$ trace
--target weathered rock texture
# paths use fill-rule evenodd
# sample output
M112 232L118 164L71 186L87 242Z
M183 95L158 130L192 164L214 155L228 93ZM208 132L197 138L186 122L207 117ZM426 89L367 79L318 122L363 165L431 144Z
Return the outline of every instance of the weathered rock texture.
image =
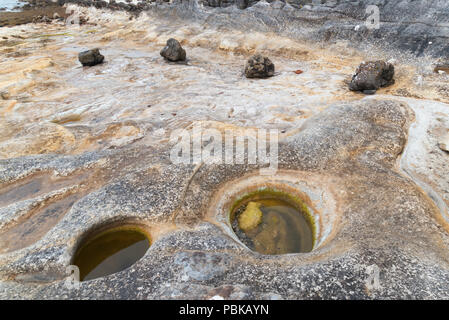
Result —
M350 90L355 91L369 92L378 90L379 88L388 86L394 84L394 66L390 63L382 61L373 61L371 62L365 62L360 65L357 69L349 85Z
M396 163L405 145L409 123L413 116L405 104L389 101L366 100L359 102L334 105L307 121L302 130L280 145L280 171L298 179L318 181L332 196L338 221L325 242L311 253L280 256L264 256L248 250L209 217L208 222L203 221L214 196L221 194L223 185L258 173L257 166L237 165L173 165L168 158L169 146L161 145L158 149L129 147L74 156L46 155L23 157L1 161L0 179L4 182L33 177L36 172L55 172L68 177L79 169L103 172L97 180L102 185L76 203L51 231L32 246L0 256L0 298L89 298L142 299L209 298L216 295L234 299L290 299L449 298L448 234L433 203L413 182L398 171ZM150 227L154 235L154 242L145 256L130 268L109 276L81 283L79 288L68 288L65 282L66 269L82 236L88 231L106 223L138 221ZM374 267L380 271L377 285L368 280Z
M186 51L182 48L180 43L176 39L170 38L171 39L167 40L166 46L162 49L160 53L162 57L163 57L169 61L175 62L180 61L185 61L186 59Z
M306 38L314 41L319 40L327 42L337 40L348 40L355 44L373 45L387 49L398 49L420 56L428 54L435 56L449 56L449 6L446 1L432 0L415 1L411 0L398 1L394 0L364 0L360 1L340 0L325 0L321 1L303 0L287 0L285 6L280 6L279 1L207 0L202 1L203 8L197 7L196 2L180 0L169 3L160 2L155 7L156 1L149 1L141 0L136 4L112 1L108 3L100 0L59 0L60 3L76 3L82 5L92 5L98 8L107 8L137 12L144 10L160 10L165 7L169 10L175 10L179 7L178 15L184 15L186 19L203 19L200 15L207 14L210 9L221 8L210 13L216 23L227 20L238 29L246 30L257 28L263 28L273 31L298 30L295 35L300 38ZM369 5L377 5L380 13L380 29L370 29L365 25L369 15L366 10ZM238 21L239 14L245 15L244 22Z
M280 75L263 81L249 81L241 77L241 60L235 61L235 56L223 54L217 64L217 52L192 47L192 65L160 63L159 47L147 42L133 29L105 30L99 25L98 35L81 33L82 40L74 38L69 46L62 37L53 37L58 44L45 51L36 45L37 34L30 28L29 56L14 64L8 52L1 56L2 76L0 174L0 298L164 299L187 298L207 299L216 295L231 299L315 299L430 298L449 299L449 226L443 217L449 189L446 177L448 153L437 147L440 137L448 127L446 103L390 96L394 101L363 98L348 91L343 81L355 68L329 72L323 65L298 64L278 56ZM293 189L300 181L305 193L313 189L319 204L322 197L327 199L319 214L327 213L333 223L319 225L325 236L311 253L276 256L265 256L248 250L220 220L225 220L227 213L215 205L234 186L259 176L259 165L175 165L169 158L171 147L168 137L171 130L198 122L219 129L287 125L279 146L279 169L276 176L262 178L264 184L280 176L288 177L286 184ZM146 255L130 268L109 276L81 283L79 288L70 288L65 281L76 247L87 234L100 227L121 223L137 223L149 229L153 243ZM300 30L312 38L329 17L331 23L341 23L351 30L362 21L331 13L340 5L358 6L349 2L292 9L287 3L277 15L266 14L272 5L262 2L244 10L233 8L192 8L195 12L183 9L187 20L214 17L213 23L228 23L243 31L249 24L268 32L280 21L291 23L292 31ZM101 70L76 68L76 50L87 42L111 45L109 69ZM438 53L442 42L435 41L436 47L427 46L421 53ZM134 37L140 40L124 47L117 39ZM172 15L179 4L158 6ZM306 71L300 77L291 73L299 67ZM16 53L23 53L25 43L19 43ZM171 31L164 22L155 28ZM442 3L432 2L444 12ZM432 26L443 16L435 16ZM420 11L407 11L403 17Z
M265 57L259 54L257 54L251 57L250 57L245 66L245 74L247 78L266 78L274 75L275 67L274 65L268 57Z
M84 66L93 66L99 64L100 64L104 61L104 57L100 52L98 48L90 50L81 52L78 56L80 63Z

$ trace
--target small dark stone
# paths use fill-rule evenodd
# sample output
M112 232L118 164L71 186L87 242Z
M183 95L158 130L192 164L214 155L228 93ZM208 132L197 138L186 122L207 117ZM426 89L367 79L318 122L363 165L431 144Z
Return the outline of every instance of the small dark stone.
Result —
M102 63L104 60L104 56L100 54L100 53L98 48L90 50L79 53L78 57L83 66L93 66Z
M235 0L235 5L236 3L237 8L242 10L247 8L248 6L248 0Z
M221 2L223 1L219 0L208 0L207 2L208 6L213 7L221 7Z
M363 93L367 95L373 95L378 91L376 90L363 90Z
M167 60L175 62L178 61L185 61L186 59L186 51L181 47L180 43L176 39L170 38L167 42L166 46L162 49L160 53L162 57L163 57Z
M95 1L94 6L97 8L106 8L108 6L108 2L104 1L105 0L101 0L96 2Z
M357 69L356 72L351 81L349 85L349 89L353 91L360 91L364 92L366 91L370 92L374 90L375 91L382 87L385 87L394 84L394 66L390 63L382 61L363 62Z
M246 64L245 69L245 74L247 78L265 78L270 77L274 75L275 67L274 65L268 57L265 57L259 54L257 54L251 57L250 57Z

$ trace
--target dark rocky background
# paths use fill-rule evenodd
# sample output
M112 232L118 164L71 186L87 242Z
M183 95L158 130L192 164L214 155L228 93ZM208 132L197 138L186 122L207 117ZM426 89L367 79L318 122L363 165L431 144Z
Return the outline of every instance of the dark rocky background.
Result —
M80 5L131 11L137 13L144 10L152 10L156 8L175 8L181 6L188 6L192 11L213 10L213 14L220 15L224 12L234 11L234 15L240 14L235 10L249 10L266 24L271 26L275 29L281 24L288 27L300 29L305 26L308 30L301 35L313 40L330 41L346 39L356 44L363 43L369 43L384 49L398 49L405 52L409 52L416 56L428 55L445 58L449 56L449 3L445 0L362 0L358 1L340 0L270 0L266 1L246 0L203 0L195 1L175 0L171 2L159 0L139 0L137 4L132 4L131 0L123 2L96 0L57 0L57 4L75 3ZM366 9L368 5L377 5L380 10L381 27L377 30L370 30L364 25L367 17ZM29 0L31 6L45 6L52 0ZM189 11L188 15L194 18L195 14Z

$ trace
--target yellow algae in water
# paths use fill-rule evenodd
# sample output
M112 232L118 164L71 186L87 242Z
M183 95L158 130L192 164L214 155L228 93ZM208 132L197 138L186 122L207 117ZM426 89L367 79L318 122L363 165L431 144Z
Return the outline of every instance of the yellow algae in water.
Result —
M262 221L263 212L259 209L261 205L260 203L256 202L249 202L244 212L242 212L238 218L239 227L244 231L248 231L256 228Z
M301 200L284 193L268 190L264 190L258 192L252 193L237 201L231 211L231 221L232 227L238 238L250 249L263 254L270 255L305 252L309 252L313 249L314 243L314 225L308 208ZM251 230L245 230L241 227L240 218L247 210L254 206L260 213L261 220ZM253 200L245 204L249 197Z

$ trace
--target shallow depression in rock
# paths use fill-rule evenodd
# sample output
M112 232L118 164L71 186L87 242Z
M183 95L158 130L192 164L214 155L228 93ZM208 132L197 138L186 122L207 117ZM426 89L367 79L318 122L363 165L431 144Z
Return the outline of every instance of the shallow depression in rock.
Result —
M129 267L144 256L151 244L150 238L142 229L132 226L122 226L108 229L95 235L81 244L76 253L74 259L73 264L79 267L80 273L80 280L85 281L109 275L123 270Z
M260 253L270 255L293 253L309 252L313 249L314 243L314 237L313 226L310 221L310 215L306 206L302 203L290 200L288 196L283 197L274 193L265 192L250 196L236 204L231 213L231 221L232 229L241 241L249 248Z

